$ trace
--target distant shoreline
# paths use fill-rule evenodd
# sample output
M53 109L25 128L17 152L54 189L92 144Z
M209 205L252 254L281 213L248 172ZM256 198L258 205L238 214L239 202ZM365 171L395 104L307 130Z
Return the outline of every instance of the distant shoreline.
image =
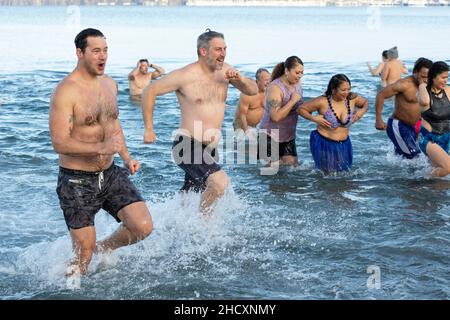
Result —
M162 7L173 6L205 7L206 6L217 7L366 7L370 6L387 7L419 7L450 6L450 0L218 0L214 1L206 0L0 0L0 6L67 6L71 5L84 6L154 6Z

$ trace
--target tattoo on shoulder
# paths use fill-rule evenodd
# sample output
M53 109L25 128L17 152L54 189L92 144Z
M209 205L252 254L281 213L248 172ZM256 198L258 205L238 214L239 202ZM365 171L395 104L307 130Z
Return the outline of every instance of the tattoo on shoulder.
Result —
M277 108L281 106L281 102L280 101L275 99L272 99L268 101L269 107L271 109Z

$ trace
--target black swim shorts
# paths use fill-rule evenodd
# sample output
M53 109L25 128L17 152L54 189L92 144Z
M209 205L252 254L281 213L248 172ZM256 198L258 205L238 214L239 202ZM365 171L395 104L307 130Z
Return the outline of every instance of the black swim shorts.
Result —
M85 227L94 225L95 215L100 209L104 209L119 222L121 222L117 215L120 210L130 204L144 200L137 189L129 179L129 170L112 164L108 169L100 172L87 172L60 167L57 187L56 189L64 216L67 225L69 229L79 229Z
M258 136L258 159L262 159L266 160L277 161L284 156L293 156L297 157L297 152L295 139L285 142L278 142L272 139L269 135L264 132L260 132ZM278 155L277 159L274 154L273 156L271 150L273 144L274 149L278 147ZM264 151L264 143L267 149Z
M199 141L183 135L179 135L174 139L172 152L174 161L181 169L185 171L185 179L184 184L181 190L186 191L203 192L206 188L206 181L209 175L221 170L221 167L217 164L218 156L215 149L211 148Z

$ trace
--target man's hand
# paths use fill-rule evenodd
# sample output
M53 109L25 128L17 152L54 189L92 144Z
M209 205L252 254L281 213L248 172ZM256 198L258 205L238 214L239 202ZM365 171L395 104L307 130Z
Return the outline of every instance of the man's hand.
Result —
M157 137L153 130L146 130L144 134L144 143L149 144L149 143L153 143L157 138Z
M125 164L128 168L129 169L131 174L133 174L137 172L139 170L141 166L139 162L131 158L125 162Z
M235 69L231 68L225 72L225 79L230 80L234 80L241 81L242 79L239 71Z
M387 126L385 122L381 119L377 119L375 124L375 128L378 130L386 130Z
M111 155L117 153L119 153L123 148L125 143L122 134L118 131L105 141L103 142L103 146L99 153L103 155Z
M427 81L425 80L421 77L419 77L418 82L418 86L422 85L423 84L427 85Z

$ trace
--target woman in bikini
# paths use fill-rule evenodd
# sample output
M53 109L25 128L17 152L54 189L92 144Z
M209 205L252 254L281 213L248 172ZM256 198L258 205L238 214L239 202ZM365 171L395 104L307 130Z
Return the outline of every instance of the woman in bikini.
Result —
M305 103L298 109L298 113L304 118L317 123L317 129L311 132L310 139L310 149L315 162L315 166L326 174L343 171L347 171L351 169L353 157L351 141L350 142L349 131L350 126L361 118L366 112L368 108L368 100L350 91L351 87L351 83L348 77L343 74L337 74L332 77L329 82L325 94ZM318 112L318 115L313 115L313 112Z

